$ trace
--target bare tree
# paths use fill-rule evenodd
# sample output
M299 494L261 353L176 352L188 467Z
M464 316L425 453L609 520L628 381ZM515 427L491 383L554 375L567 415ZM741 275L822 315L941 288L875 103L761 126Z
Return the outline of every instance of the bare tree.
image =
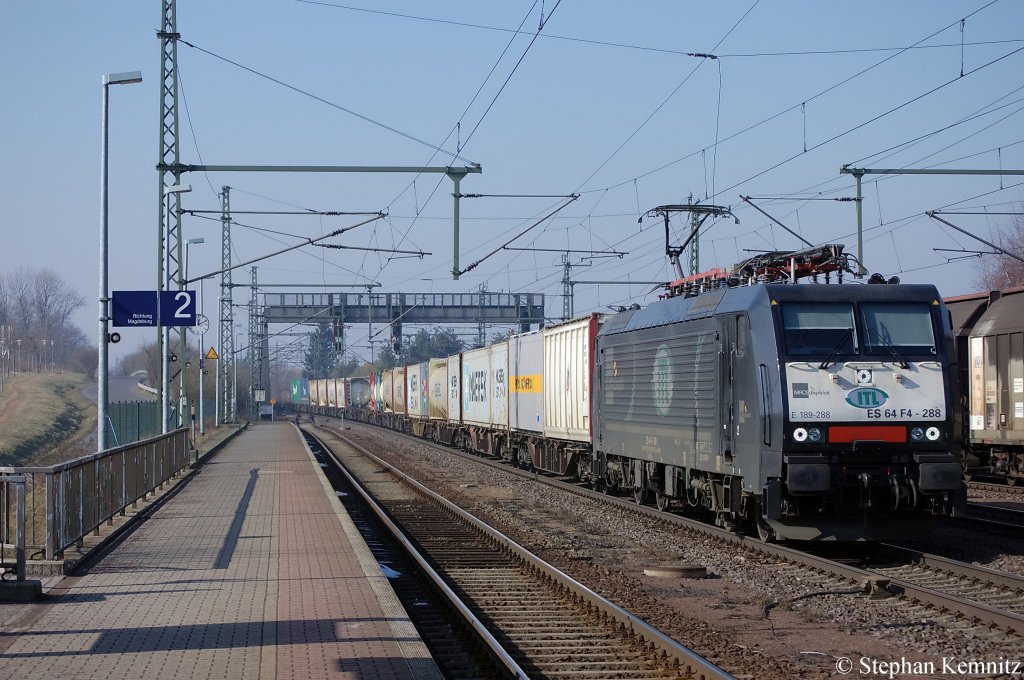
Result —
M978 269L977 284L986 290L999 290L1013 287L1024 286L1024 263L1004 255L989 255L983 257ZM1001 248L1020 257L1024 257L1024 216L1018 215L1008 227L1001 229L995 241Z
M0 275L0 327L7 327L7 340L20 344L20 370L43 370L45 366L67 363L77 350L89 344L84 333L72 324L71 316L86 303L84 296L62 279L53 270L21 268Z

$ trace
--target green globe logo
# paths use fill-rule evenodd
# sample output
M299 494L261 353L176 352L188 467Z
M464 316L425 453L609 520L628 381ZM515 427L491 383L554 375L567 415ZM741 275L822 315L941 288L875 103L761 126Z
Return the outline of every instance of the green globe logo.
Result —
M655 407L659 415L664 416L668 415L670 409L673 391L673 376L671 356L667 344L661 344L656 353L653 369L652 391Z

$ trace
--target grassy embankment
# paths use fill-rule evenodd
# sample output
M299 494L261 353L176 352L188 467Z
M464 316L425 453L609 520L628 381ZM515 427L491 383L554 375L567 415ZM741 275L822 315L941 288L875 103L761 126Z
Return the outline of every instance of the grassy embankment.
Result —
M23 373L4 379L4 388L0 396L0 466L50 465L68 460L91 452L94 445L89 438L95 434L96 407L79 393L89 381L84 375L71 373L59 374Z

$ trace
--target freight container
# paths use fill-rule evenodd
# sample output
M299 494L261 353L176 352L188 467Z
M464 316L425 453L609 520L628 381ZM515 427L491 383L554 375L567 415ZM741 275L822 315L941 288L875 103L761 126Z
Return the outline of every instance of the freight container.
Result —
M317 388L318 380L308 380L306 383L306 389L308 396L308 403L312 406L318 406L318 400Z
M394 412L401 414L407 413L406 396L406 366L393 368L392 371L393 375L391 384L393 392L392 395Z
M406 367L406 393L407 413L410 417L419 418L428 418L428 411L427 394L429 379L428 361Z
M371 400L370 393L370 381L368 377L354 377L349 379L348 384L348 405L358 408L366 408L369 404Z
M463 352L461 356L462 394L462 419L465 424L489 427L491 423L491 392L489 385L491 372L490 365L491 350L485 347Z
M511 430L541 434L543 430L543 331L534 331L526 334L512 336L509 340L509 356L508 360L509 380L509 422Z
M509 403L508 384L508 341L489 346L489 387L491 402L490 426L495 429L508 430Z
M379 403L383 412L390 413L394 413L393 380L393 372L390 368L381 372L381 382L379 394Z
M342 378L336 378L336 386L338 407L344 407L348 406L348 379Z
M970 386L969 391L970 414L969 424L972 440L991 440L996 444L1021 445L1024 441L1024 333L1021 326L1024 315L1024 294L1008 294L994 301L970 332L969 343Z
M328 406L335 407L339 406L338 384L342 379L330 378L326 380L327 388L327 396Z
M594 341L598 331L601 317L595 313L590 316L543 329L544 359L543 388L544 401L543 432L546 437L584 442L591 442L591 424L590 415Z
M463 423L462 406L462 354L448 356L447 363L447 407L448 421L457 425Z
M428 417L432 420L447 420L449 411L448 392L448 358L435 358L428 361Z
M317 389L318 395L317 406L329 406L327 390L327 379L317 379Z

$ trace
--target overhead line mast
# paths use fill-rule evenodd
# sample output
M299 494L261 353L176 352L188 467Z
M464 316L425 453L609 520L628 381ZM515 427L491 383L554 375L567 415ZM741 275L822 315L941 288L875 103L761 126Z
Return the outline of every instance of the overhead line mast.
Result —
M868 174L906 175L910 174L927 175L1024 175L1024 170L1017 170L957 169L925 168L890 168L886 169L874 168L854 168L844 164L840 169L840 174L850 174L854 176L856 185L856 204L858 276L863 276L867 271L863 264L863 226L862 195L861 191L863 175Z
M221 194L221 212L222 234L221 267L220 321L218 343L221 349L221 353L217 369L218 403L221 410L217 412L225 422L235 422L237 418L235 403L236 397L232 392L231 370L235 361L234 350L234 335L232 299L233 295L231 253L231 223L230 186L224 185Z
M583 265L583 260L601 257L616 257L620 259L629 252L615 251L603 251L545 248L519 247L504 246L503 250L534 252L557 252L562 253L561 261L563 269L563 276L562 280L563 288L563 303L562 320L567 321L574 317L574 283L569 279L572 267L590 267L590 264ZM573 253L586 255L577 263L573 264L568 256Z
M160 115L159 161L157 166L159 182L158 201L159 229L158 236L157 291L167 290L180 279L179 264L182 255L180 180L182 172L179 155L178 80L176 62L178 33L176 29L176 0L163 0L161 28L157 35L161 43ZM161 432L167 434L169 423L168 400L168 371L169 351L165 329L158 320L157 330L160 365L157 392L161 405L162 421ZM180 341L185 341L185 328L181 327Z

